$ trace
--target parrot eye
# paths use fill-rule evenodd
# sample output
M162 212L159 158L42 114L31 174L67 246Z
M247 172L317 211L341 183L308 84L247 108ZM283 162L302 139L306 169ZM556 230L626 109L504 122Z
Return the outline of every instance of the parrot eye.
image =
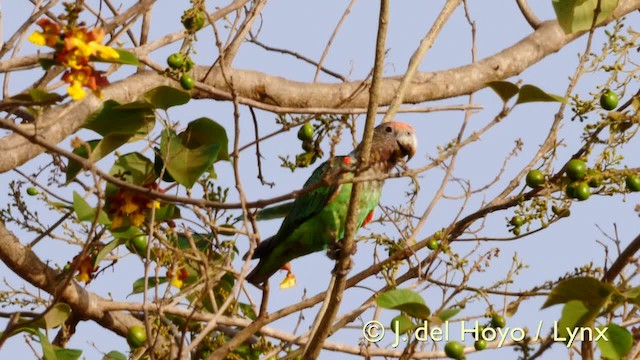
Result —
M393 131L391 126L387 126L385 130L387 132L391 132Z

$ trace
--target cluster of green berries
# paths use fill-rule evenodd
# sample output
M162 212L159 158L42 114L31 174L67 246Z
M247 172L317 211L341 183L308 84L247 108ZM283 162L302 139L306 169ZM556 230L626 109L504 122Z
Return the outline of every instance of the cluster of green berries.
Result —
M188 72L193 68L194 63L188 55L186 56L181 53L173 53L167 59L167 65L174 71L181 73L180 79L180 83L183 89L190 90L194 88L195 80ZM186 31L191 34L195 34L199 30L203 28L206 20L206 14L204 11L192 8L185 11L182 16L181 21Z

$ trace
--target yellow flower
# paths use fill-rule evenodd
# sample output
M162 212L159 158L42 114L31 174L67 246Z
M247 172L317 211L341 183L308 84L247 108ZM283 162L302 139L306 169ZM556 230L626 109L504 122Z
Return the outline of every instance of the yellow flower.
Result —
M134 226L138 227L142 225L145 219L145 213L141 212L136 212L134 213L129 215L129 218L131 222Z
M85 283L89 281L90 279L90 277L88 273L84 272L79 272L75 277L78 282L85 282Z
M119 53L114 49L108 46L105 46L94 41L93 41L89 43L89 45L93 50L92 50L94 54L97 54L101 59L106 60L114 60L119 58Z
M183 285L183 280L179 279L176 275L176 277L173 277L171 281L171 285L174 286L180 290Z
M111 229L116 229L123 225L124 220L122 216L118 215L115 215L112 220L111 223Z
M124 202L124 203L121 208L122 212L129 215L140 210L140 208L138 204L134 201L133 196L134 194L131 192L126 192L123 194Z
M71 86L67 87L67 91L73 100L79 100L83 99L86 95L86 91L82 88L82 83L77 81L74 81Z
M36 31L35 31L28 37L28 41L36 45L43 46L46 44L46 39L43 33Z
M289 272L288 272L284 280L280 283L279 287L282 289L287 289L292 287L296 285L296 277L293 273Z

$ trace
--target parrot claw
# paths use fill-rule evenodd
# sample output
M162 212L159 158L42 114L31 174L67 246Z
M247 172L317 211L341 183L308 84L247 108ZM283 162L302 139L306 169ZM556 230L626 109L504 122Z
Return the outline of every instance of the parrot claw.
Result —
M338 241L332 244L331 244L327 250L327 256L332 260L338 260L342 251L343 247L343 243L340 241ZM349 255L351 256L355 255L357 251L357 247L353 246L351 251Z

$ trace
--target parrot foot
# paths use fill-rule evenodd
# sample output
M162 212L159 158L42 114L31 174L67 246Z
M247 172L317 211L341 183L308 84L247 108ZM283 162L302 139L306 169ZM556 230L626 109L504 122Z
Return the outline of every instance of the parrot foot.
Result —
M338 260L342 251L343 247L343 243L341 241L337 241L329 246L327 250L327 256L332 260ZM357 246L356 248L355 243L349 255L351 256L355 255L357 251Z

